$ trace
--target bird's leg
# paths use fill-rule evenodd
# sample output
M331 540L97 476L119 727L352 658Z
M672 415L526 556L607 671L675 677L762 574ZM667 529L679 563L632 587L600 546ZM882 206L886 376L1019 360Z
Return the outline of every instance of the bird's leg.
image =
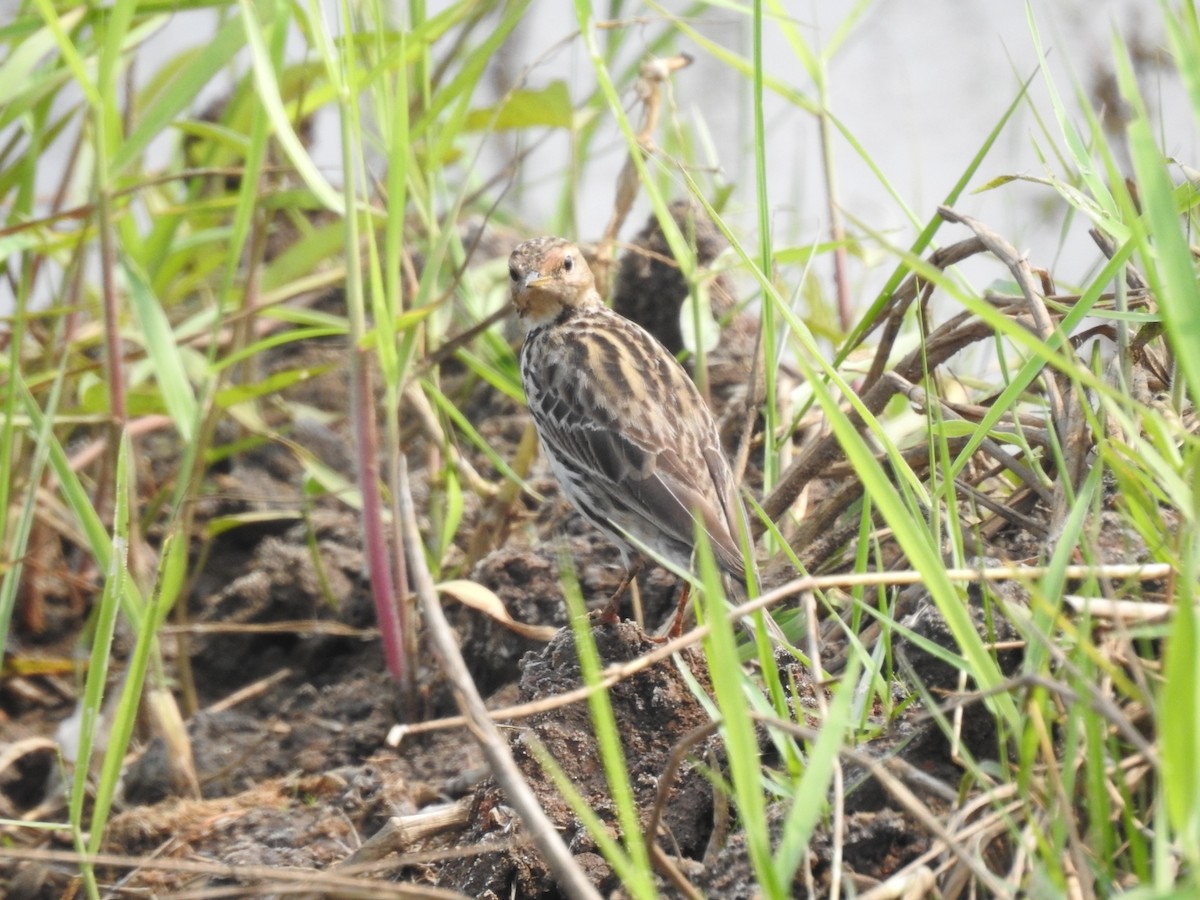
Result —
M676 613L669 631L667 635L667 639L673 639L682 635L685 616L690 595L691 584L685 580L682 586L678 602Z
M644 560L639 557L628 567L622 580L601 611L600 616L600 621L605 624L617 624L619 620L618 612L621 599L644 565Z

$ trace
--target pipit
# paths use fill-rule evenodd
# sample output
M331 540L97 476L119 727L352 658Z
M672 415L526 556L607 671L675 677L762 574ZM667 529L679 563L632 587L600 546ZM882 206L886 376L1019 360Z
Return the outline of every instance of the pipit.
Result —
M719 567L744 587L747 575L738 535L742 534L740 499L710 411L682 365L645 329L604 306L584 257L576 245L557 237L541 237L520 244L509 258L512 303L529 328L520 353L520 369L527 400L543 448L558 482L573 505L620 548L627 573L601 614L604 621L616 622L619 602L640 564L639 544L681 568L689 568L694 550L696 521L703 527ZM688 595L685 583L673 630L679 630Z

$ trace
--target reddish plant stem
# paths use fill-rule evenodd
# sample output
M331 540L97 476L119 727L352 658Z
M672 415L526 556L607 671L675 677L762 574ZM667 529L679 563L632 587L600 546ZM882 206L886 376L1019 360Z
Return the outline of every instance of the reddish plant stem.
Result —
M353 411L365 547L372 594L389 672L403 694L407 694L408 681L405 645L388 542L384 533L378 459L378 437L373 405L370 371L364 351L354 347L351 360L353 391Z

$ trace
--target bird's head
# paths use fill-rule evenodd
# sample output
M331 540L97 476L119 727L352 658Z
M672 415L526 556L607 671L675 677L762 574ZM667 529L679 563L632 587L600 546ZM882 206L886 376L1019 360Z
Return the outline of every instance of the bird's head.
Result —
M509 259L509 270L511 297L519 316L534 325L554 320L566 309L576 308L600 302L593 276L582 253L576 245L558 237L541 237L525 241L516 247Z

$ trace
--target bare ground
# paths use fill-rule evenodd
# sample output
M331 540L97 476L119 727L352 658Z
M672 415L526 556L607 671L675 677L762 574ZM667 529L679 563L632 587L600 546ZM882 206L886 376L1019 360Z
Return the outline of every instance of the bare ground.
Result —
M106 835L100 878L119 897L207 891L204 896L319 894L381 896L404 885L477 897L555 897L561 894L485 767L480 749L464 727L420 725L458 711L430 649L419 647L416 709L404 706L386 674L367 588L358 515L331 497L307 498L299 461L283 442L242 451L209 472L197 522L195 554L204 561L182 614L163 639L175 671L196 694L182 696L200 795L191 797L165 744L146 727L128 760L120 803ZM682 674L685 667L702 689L708 682L703 655L691 650L621 681L611 693L643 822L657 809L660 845L672 864L660 874L663 892L678 895L688 885L709 896L750 897L756 893L743 838L714 780L724 766L719 740L703 731L710 719ZM59 766L48 738L73 710L78 690L72 662L96 583L75 587L65 570L39 582L37 615L22 618L0 692L0 817L65 820ZM561 628L566 622L557 561L565 547L589 604L600 605L621 575L617 553L567 508L539 461L529 476L544 502L521 494L505 505L469 497L455 564L468 577L495 591L517 621ZM796 886L822 894L832 878L837 844L841 877L861 889L877 884L931 850L935 836L870 770L868 761L847 763L843 830L820 827ZM586 705L576 703L515 721L506 729L514 755L576 859L604 895L619 893L619 884L592 839L530 753L534 736L554 755L607 826L617 828ZM548 642L523 636L476 611L446 600L446 609L478 688L493 709L553 698L581 684L572 632L562 629ZM994 759L996 734L980 704L969 705L954 744L917 703L880 727L880 736L858 749L908 765L906 784L935 815L955 808L961 752ZM852 557L854 480L838 452L811 422L796 433L797 457L816 461L790 485L812 513L792 536L805 563L834 571ZM67 832L2 828L0 878L10 899L71 896L79 887ZM1053 500L1018 490L1002 502L1020 514L981 522L981 557L1033 558L1057 516ZM471 419L503 459L513 459L527 424L523 409L460 372L446 371ZM715 366L727 376L712 389L717 413L737 425L750 379L753 323L731 324ZM1002 610L1022 597L975 591L972 611L982 635L1003 648L997 660L1009 672L1021 658ZM301 419L287 425L291 437L348 477L352 475L345 426ZM905 693L919 680L931 693L958 691L957 672L909 642L896 642ZM896 616L936 643L954 645L947 628L918 585L895 594ZM656 647L629 622L593 629L605 663L635 660ZM291 390L288 398L328 410L345 410L345 374L336 367ZM440 457L417 422L406 426L418 507L428 515L429 479ZM670 575L652 568L639 581L647 622L659 622L670 612L677 587ZM789 657L780 657L796 686L797 722L814 724L818 690L807 670ZM178 448L160 437L143 443L147 484L169 477ZM1110 561L1136 561L1145 553L1137 538L1113 528ZM203 541L203 528L221 516L275 514ZM309 365L343 358L335 343L292 349ZM953 349L984 338L960 323L942 336ZM826 629L826 666L837 669L838 628ZM483 477L499 481L486 456L463 449ZM942 874L955 866L953 853L929 857ZM400 720L415 727L396 743L388 734ZM686 742L679 767L665 778L673 752ZM975 482L984 486L991 463L981 458ZM297 358L279 353L270 364L295 367ZM780 804L770 814L779 829L788 810ZM131 642L118 640L116 670ZM1006 853L999 840L984 851Z

